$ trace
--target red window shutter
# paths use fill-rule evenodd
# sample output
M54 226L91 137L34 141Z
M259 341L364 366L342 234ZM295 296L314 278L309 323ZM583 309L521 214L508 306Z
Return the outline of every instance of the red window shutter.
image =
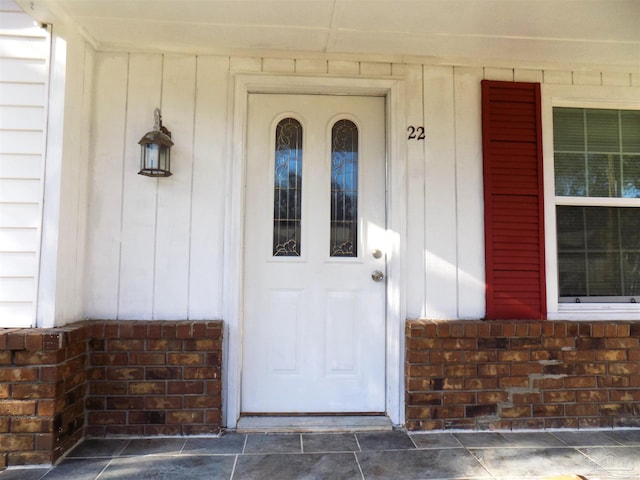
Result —
M486 296L487 319L546 319L546 307L542 149L540 94L540 85L536 83L522 83L491 81L482 81L482 121L485 222Z

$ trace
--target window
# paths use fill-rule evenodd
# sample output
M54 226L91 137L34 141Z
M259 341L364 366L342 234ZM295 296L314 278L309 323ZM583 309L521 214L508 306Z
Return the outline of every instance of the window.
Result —
M275 134L274 206L273 231L273 256L300 256L302 185L302 126L298 121L292 118L286 118L278 123Z
M331 208L330 239L330 257L357 257L357 229L358 211L357 207L358 193L358 131L356 125L351 120L341 120L336 122L332 129L331 174Z
M624 302L640 302L640 111L630 110L567 108L555 107L553 111L554 161L559 297L560 302L597 302L601 303Z

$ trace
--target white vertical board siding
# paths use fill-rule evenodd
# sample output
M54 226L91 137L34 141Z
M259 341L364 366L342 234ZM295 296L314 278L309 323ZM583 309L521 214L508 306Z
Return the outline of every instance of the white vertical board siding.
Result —
M123 195L123 156L125 149L127 94L129 59L128 54L98 54L96 60L93 121L92 135L93 143L89 173L90 177L88 225L87 232L87 258L85 263L87 284L85 292L87 297L85 308L86 315L91 318L116 318L118 310L120 243L120 233Z
M123 177L123 195L121 224L116 226L121 236L121 246L119 254L119 262L118 309L114 316L126 319L151 319L153 310L154 274L154 262L158 191L158 179L137 175L140 168L140 147L137 143L145 133L153 128L154 120L154 110L161 106L163 59L162 55L151 55L131 54L129 60L128 93L127 109L124 122L127 127L123 147L124 162Z
M229 64L228 57L199 57L197 63L195 129L193 152L193 190L191 200L191 242L189 276L189 318L204 319L217 317L222 310L223 272L223 230L225 206L225 189L219 180L225 177L225 159L227 131L227 96L229 77L227 73Z
M483 77L482 68L471 68L455 67L454 73L455 137L457 208L457 219L458 317L471 319L482 318L485 312L484 217L481 114L481 81Z
M229 72L229 59L224 57L147 54L105 54L96 57L95 105L86 269L86 316L92 318L149 319L200 319L221 318L222 287L225 149ZM153 127L153 112L156 107L161 107L163 123L172 133L172 177L152 178L139 175L140 138ZM254 69L259 64L252 58L249 62Z
M424 67L424 98L426 138L426 153L424 221L426 229L425 241L426 263L426 318L445 319L457 318L457 260L456 201L457 203L453 87L453 67Z
M162 101L163 123L172 132L175 144L172 148L172 166L173 176L158 181L158 201L154 298L154 318L175 319L188 318L189 278L190 230L192 182L195 99L196 57L165 56L163 74L163 90Z
M34 324L35 319L42 210L42 179L45 131L45 112L47 97L48 65L50 38L47 31L36 26L31 18L22 12L13 1L0 1L0 327L28 327Z

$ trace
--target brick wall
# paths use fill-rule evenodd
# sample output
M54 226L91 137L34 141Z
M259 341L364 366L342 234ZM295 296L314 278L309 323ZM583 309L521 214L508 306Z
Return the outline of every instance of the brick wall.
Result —
M86 321L54 329L0 329L0 469L6 466L46 464L53 463L84 436L128 435L180 435L218 433L221 427L221 383L222 321L200 322L130 322Z
M98 322L91 326L89 357L87 412L87 435L92 436L119 435L183 435L219 433L221 423L221 368L222 322L142 322Z
M518 321L506 322L459 321L441 322L413 320L406 323L406 416L408 430L448 429L604 428L640 426L640 322L568 322L556 321L538 322Z
M83 436L85 408L87 352L86 336L87 328L83 325L56 329L0 330L0 467L10 465L48 464L54 462Z

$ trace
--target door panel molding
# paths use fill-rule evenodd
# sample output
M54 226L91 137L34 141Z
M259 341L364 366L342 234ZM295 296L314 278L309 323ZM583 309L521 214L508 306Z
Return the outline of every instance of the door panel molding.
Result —
M406 242L406 204L405 193L406 173L405 108L405 91L403 78L372 79L366 78L312 77L288 75L236 74L229 88L229 101L234 106L229 111L227 139L228 157L225 174L226 193L225 222L223 311L225 324L225 363L224 376L225 404L222 422L229 428L236 427L240 412L242 328L242 283L245 194L247 106L249 93L317 94L382 96L386 98L387 172L387 229L382 234L386 243L387 258L386 315L386 412L393 423L399 425L404 423L404 383L403 370L404 352L403 331L406 312L404 291L406 286L404 276L406 260L400 254L401 248Z

